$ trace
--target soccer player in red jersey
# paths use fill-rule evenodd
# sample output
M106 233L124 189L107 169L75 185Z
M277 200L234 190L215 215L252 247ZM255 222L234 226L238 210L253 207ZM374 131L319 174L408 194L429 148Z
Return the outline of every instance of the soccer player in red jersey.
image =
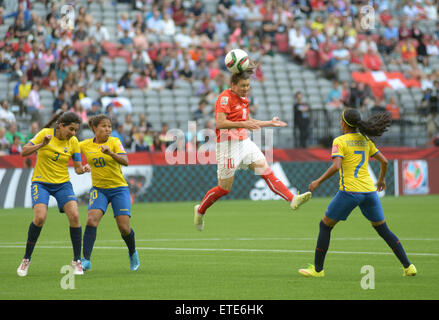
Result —
M284 127L288 125L277 117L269 121L262 121L251 118L249 112L250 102L248 98L250 91L250 78L256 67L252 63L244 72L231 74L231 88L224 90L217 99L216 106L216 128L217 142L216 149L217 165L218 185L208 191L200 203L194 207L194 225L201 232L204 228L204 217L207 209L220 198L228 194L233 186L235 170L249 168L264 179L271 190L290 203L294 211L302 204L309 200L312 195L310 191L303 194L294 196L289 190L274 174L268 164L264 155L255 143L249 139L247 130L256 130L266 127Z

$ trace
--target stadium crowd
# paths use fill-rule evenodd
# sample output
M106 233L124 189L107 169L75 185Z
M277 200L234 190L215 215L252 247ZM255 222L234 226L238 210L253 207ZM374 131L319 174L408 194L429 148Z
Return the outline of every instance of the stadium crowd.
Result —
M382 70L386 60L405 68L407 77L417 78L421 82L423 97L418 109L428 118L428 137L434 139L437 135L439 124L438 116L439 70L431 67L430 61L439 57L439 22L433 32L423 33L417 24L423 21L437 21L438 8L436 0L402 1L391 0L369 1L341 0L291 0L217 1L215 12L207 11L203 1L106 0L92 1L73 1L76 12L74 29L63 28L59 1L44 1L19 0L11 12L10 1L0 1L0 26L9 26L0 44L0 73L7 76L14 85L14 99L7 99L6 89L2 88L3 96L0 111L0 154L18 154L22 146L43 125L40 113L42 109L73 111L79 114L85 124L90 116L101 113L109 114L114 120L113 134L118 136L130 151L162 151L170 142L166 134L168 128L166 123L161 124L162 131L155 131L145 115L133 117L128 113L121 122L112 103L104 104L102 97L117 97L122 92L132 89L150 90L173 89L179 81L191 82L199 81L200 85L195 94L199 97L199 107L191 117L206 127L213 127L213 106L216 96L227 87L228 76L222 59L228 50L237 47L247 50L251 58L257 62L267 55L282 54L333 81L333 88L328 94L325 107L330 110L348 106L370 111L388 110L396 121L401 121L403 112L394 97L384 100L378 99L366 84L338 80L337 71L339 67L355 64L362 70ZM93 3L114 7L119 3L129 3L130 12L117 12L116 35L111 35L105 25L88 13L87 8ZM292 101L296 127L304 130L304 142L308 131L310 108L302 101ZM117 80L106 74L105 58L124 57L128 66L127 71ZM376 14L373 29L363 29L361 7L372 4ZM53 105L41 105L41 90L52 92L54 100ZM44 3L49 13L45 16L39 16L32 10L36 2ZM264 81L263 65L259 65L254 81ZM28 126L18 129L17 118L28 118ZM99 93L94 97L87 96L90 89ZM150 41L153 34L160 41Z

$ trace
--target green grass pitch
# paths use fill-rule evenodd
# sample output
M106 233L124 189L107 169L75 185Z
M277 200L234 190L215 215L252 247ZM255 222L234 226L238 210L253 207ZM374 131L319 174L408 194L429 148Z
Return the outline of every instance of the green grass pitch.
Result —
M389 228L399 237L410 259L419 270L416 277L403 277L401 264L357 208L346 222L340 222L332 232L331 245L327 255L324 278L304 278L298 274L298 269L313 262L319 222L329 202L330 198L315 198L294 213L284 201L220 201L210 208L205 219L206 227L202 233L193 227L193 203L141 203L133 205L131 222L136 234L136 243L142 265L137 272L130 272L127 249L119 233L110 208L99 227L92 259L92 270L74 278L75 290L61 289L61 267L70 263L72 255L67 218L54 208L49 209L48 217L34 252L28 276L24 278L17 277L16 270L23 256L28 227L33 217L32 209L9 209L0 211L0 299L80 299L223 300L368 299L439 299L439 196L414 197L385 197L382 202ZM360 272L364 265L372 266L374 271L374 289L362 289L362 277L373 275ZM86 207L80 207L81 223L85 229Z

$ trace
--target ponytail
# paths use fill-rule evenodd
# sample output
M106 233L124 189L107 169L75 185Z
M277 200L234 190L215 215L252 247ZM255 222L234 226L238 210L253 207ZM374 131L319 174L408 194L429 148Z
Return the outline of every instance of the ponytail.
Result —
M44 125L44 128L52 128L54 123L56 123L61 116L61 115L65 112L61 110L57 110L52 116L46 125Z
M366 120L362 120L360 114L357 110L353 109L347 109L343 111L342 116L343 121L350 127L357 128L360 133L368 139L371 137L378 137L388 130L387 128L391 125L391 115L387 112L380 112L375 114L371 116Z

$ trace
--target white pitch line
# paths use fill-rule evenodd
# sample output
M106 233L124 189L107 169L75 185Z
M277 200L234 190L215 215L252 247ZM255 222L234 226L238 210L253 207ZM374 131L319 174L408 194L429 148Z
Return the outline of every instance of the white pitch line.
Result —
M280 249L252 249L218 248L172 248L150 247L136 247L136 249L141 250L169 251L194 251L217 252L257 252L280 253L314 253L314 250L302 250ZM360 252L338 251L329 251L330 253L339 254L366 255L393 255L393 252ZM127 250L126 246L117 247L101 246L97 246L93 249L120 250ZM71 249L71 246L37 246L38 248L47 249ZM439 257L439 253L411 253L411 252L407 255L416 256L428 256ZM12 245L8 246L0 245L0 248L25 248L25 246Z
M136 239L136 242L165 242L202 241L315 241L318 239L315 237L260 237L256 238L167 238L145 239ZM331 241L384 241L379 237L356 237L358 238L350 237L346 237L342 238L331 238ZM439 241L439 238L400 238L400 241ZM70 240L66 240L64 241L41 241L41 243L46 244L57 244L70 243ZM98 242L114 242L118 243L124 241L121 239L111 239L107 240L103 239L99 239ZM22 241L20 242L0 242L0 245L12 245L16 244L19 245L23 243Z

